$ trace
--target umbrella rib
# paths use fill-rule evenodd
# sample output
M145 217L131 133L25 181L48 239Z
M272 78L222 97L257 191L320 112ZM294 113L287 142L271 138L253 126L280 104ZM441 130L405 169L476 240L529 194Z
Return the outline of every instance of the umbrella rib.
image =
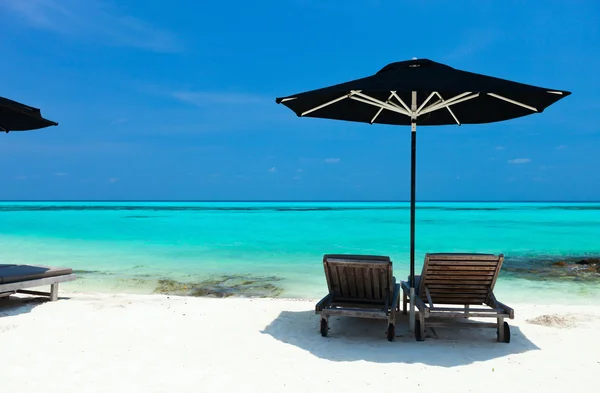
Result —
M391 91L392 95L395 97L408 113L409 114L413 113L412 112L406 104L396 93L396 91Z
M460 121L457 118L449 106L446 106L446 108L452 116L458 125L461 125ZM439 98L443 101L444 100L442 96L437 92L435 92Z
M494 93L486 93L486 94L495 98L499 99L530 110L535 112L539 112L536 108L522 103L505 97Z
M389 104L374 98L359 91L353 91L357 97L351 97L351 98L361 102L367 103L371 103L373 105L377 106L382 107L389 110L400 113L410 116L410 112L406 112L401 108L392 106L391 103ZM364 101L356 99L359 97L363 97L365 99Z
M403 114L409 116L403 109L399 108L397 108L388 104L382 103L384 102L379 103L367 100L356 96L351 96L350 99L367 104L392 111L393 112Z
M439 98L440 96L441 101L439 101L423 109L419 109L417 112L418 115L428 113L434 110L440 109L441 108L445 105L449 105L462 98L469 95L470 94L472 94L472 92L465 92L457 95L447 100L443 100L440 95L437 91L432 94L437 94Z
M349 98L355 94L361 93L360 92L360 90L357 90L343 96L335 99L303 112L300 116L304 116L308 114L338 102L346 98Z
M468 100L479 97L480 93L476 93L469 96L464 97L460 99L456 99L456 97L454 97L448 101L444 101L437 105L433 105L429 107L424 109L419 115L420 115L432 112L441 109L445 107L451 106ZM464 92L462 95L464 96Z
M376 119L380 114L384 108L382 107L381 106L375 115L372 119L370 123L373 124ZM390 95L386 101L386 103L390 103L389 102L393 95L391 93Z
M431 93L427 98L419 107L417 110L417 114L421 111L426 104L430 101L433 96L437 94L439 95L440 94L435 91ZM433 105L435 105L434 103Z

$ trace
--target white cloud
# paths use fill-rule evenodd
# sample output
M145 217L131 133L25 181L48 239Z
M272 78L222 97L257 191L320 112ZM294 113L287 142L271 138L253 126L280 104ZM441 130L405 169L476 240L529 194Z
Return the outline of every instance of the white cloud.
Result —
M268 169L268 172L273 173L275 173L277 171L276 167L270 167L272 168Z
M108 182L111 183L115 183L119 181L121 179L114 177L112 177L108 179Z
M516 159L508 160L509 165L510 164L523 164L530 163L532 160L528 158L514 158Z
M498 146L494 149L499 150L504 150L507 149L503 146Z
M30 26L57 34L87 41L97 41L104 44L137 48L157 52L181 52L181 45L177 38L171 33L149 24L137 18L119 11L117 6L104 0L11 0L9 1L0 1L0 7L3 13L9 12L15 17L23 20Z
M323 161L326 163L330 164L339 163L341 161L340 158L327 158Z

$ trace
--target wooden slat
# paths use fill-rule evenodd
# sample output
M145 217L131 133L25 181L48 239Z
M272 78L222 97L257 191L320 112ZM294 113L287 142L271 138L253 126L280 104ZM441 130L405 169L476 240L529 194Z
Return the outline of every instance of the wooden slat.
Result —
M352 297L338 297L331 303L332 305L351 306L354 304L359 305L357 304L368 305L381 305L382 303L381 299L373 300L375 299L363 299Z
M493 277L496 273L493 271L445 271L439 270L441 271L437 271L427 270L427 277L446 276L467 276L471 275L484 277L488 276L489 277Z
M389 262L380 261L376 261L370 262L365 260L365 261L348 260L328 259L327 263L332 265L334 264L344 266L365 267L370 268L379 267L382 269L387 269Z
M433 294L436 293L480 293L486 295L487 295L487 289L477 289L455 288L434 288L426 287L429 288L429 293Z
M458 264L465 266L494 266L494 267L498 265L498 261L462 261ZM455 261L440 260L436 261L430 261L429 266L456 266L457 262Z
M430 283L436 282L440 283L440 281L449 281L453 283L463 283L469 281L473 281L480 284L483 283L491 283L493 276L479 276L475 275L451 276L446 275L444 276L440 275L430 276L428 275L425 280L425 282Z
M381 285L378 272L375 268L370 272L372 273L373 281L373 286L374 298L378 299L382 299L381 292Z
M357 296L360 298L366 298L365 293L365 276L366 276L369 269L367 268L359 268L355 269L355 276L357 291Z
M355 274L355 268L353 267L348 267L348 266L343 269L346 273L348 287L349 295L353 297L357 297L358 296L357 291L356 279Z
M345 308L341 309L325 309L320 313L322 314L340 316L346 316L367 318L376 319L387 319L389 318L386 312L382 311L378 311L356 308Z
M455 294L451 296L447 295L441 296L432 296L433 303L436 304L442 302L456 302L453 304L466 304L465 301L470 302L476 302L480 304L484 304L485 297L469 294Z
M386 272L387 271L379 270L380 282L380 298L385 298L386 294L387 296L386 289L389 289L389 281Z
M450 301L457 305L467 304L463 302L466 300L469 302L475 301L479 304L485 304L485 298L480 295L476 294L458 294L448 295L432 294L432 302L434 305L438 304L443 301Z
M476 269L472 268L466 269L450 269L450 267L430 267L426 270L428 274L468 274L487 275L491 275L495 274L496 269L492 268L484 269Z
M497 314L498 312L499 311L491 308L459 308L453 307L455 308L447 307L435 307L430 309L432 313L437 311L442 312L462 312L471 314L472 312L491 313Z
M333 265L335 269L336 269L338 273L338 277L340 281L340 296L346 297L350 295L348 290L348 286L346 274L346 269Z
M499 261L499 256L492 254L463 254L459 253L453 254L433 254L428 254L430 261L443 260L452 261L456 260L467 261L475 260L494 261Z
M371 299L377 298L375 292L374 294L372 279L372 270L374 269L365 269L363 279L364 277L364 284L365 292L364 296L368 298L373 298Z
M486 285L463 285L462 283L458 284L441 284L431 283L426 286L431 289L429 290L436 289L455 289L459 288L464 289L482 289L486 291L488 290L488 286Z
M337 267L334 265L328 265L329 269L329 277L331 280L332 287L334 296L341 296L341 290L342 292L341 284L337 271Z
M488 296L486 294L478 293L464 293L456 292L454 293L447 293L437 294L437 297L458 297L456 298L463 297L471 297L484 298Z
M456 313L444 312L436 313L432 312L430 317L441 318L465 318L465 314L461 313ZM502 317L502 314L484 313L474 313L469 315L469 317L480 318L495 318ZM472 324L468 322L463 322L460 327L468 327ZM428 326L430 326L429 324L428 322Z
M463 271L489 271L493 272L496 270L495 266L488 266L460 265L428 265L428 271L438 270L447 271L456 271L454 270Z
M454 297L458 298L461 297L471 297L484 298L488 295L480 293L464 293L457 292L453 293L439 293L434 296L438 298L441 297L449 297L447 298ZM433 293L432 296L433 298Z
M496 328L498 323L492 322L465 322L445 321L447 322L441 321L427 321L427 327L440 327L463 328ZM491 316L496 317L493 315L487 315L491 317ZM440 317L437 314L436 317Z

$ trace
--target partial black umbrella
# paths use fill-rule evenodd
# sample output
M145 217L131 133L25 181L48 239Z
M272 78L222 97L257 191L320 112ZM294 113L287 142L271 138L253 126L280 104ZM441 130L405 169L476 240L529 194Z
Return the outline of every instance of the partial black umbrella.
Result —
M285 105L301 117L324 118L357 122L396 125L411 125L411 179L410 232L410 326L414 330L415 242L415 194L416 172L416 126L476 124L497 122L543 112L548 106L569 95L568 91L534 86L460 70L426 59L414 59L390 64L371 76L323 88L276 99L277 103Z
M40 110L6 98L0 97L0 131L8 132L11 131L22 131L38 129L50 126L55 126L59 123L43 118Z

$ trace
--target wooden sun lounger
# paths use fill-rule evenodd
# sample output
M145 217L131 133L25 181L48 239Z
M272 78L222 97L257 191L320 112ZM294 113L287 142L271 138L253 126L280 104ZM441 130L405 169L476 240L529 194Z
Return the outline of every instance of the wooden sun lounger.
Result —
M501 342L510 342L510 332L508 323L504 321L505 318L514 319L514 310L497 300L493 291L504 258L503 255L483 254L432 253L426 255L422 275L415 277L415 304L419 311L418 318L415 322L415 336L418 342L424 340L425 327L482 327L497 328L497 339ZM403 291L403 312L406 313L410 290L409 280L401 283ZM461 319L473 318L495 318L497 323L477 323L473 322L457 324ZM448 305L457 305L460 307L448 307Z
M26 265L12 265L0 264L0 297L10 296L11 294L20 293L41 296L48 296L52 302L58 300L58 287L59 283L75 280L77 276L72 273L72 269L68 268ZM25 288L33 288L50 285L50 292L31 291Z
M347 316L388 320L387 339L393 341L395 334L395 314L399 307L399 299L400 285L396 283L392 269L392 263L389 257L384 256L351 255L329 254L323 257L324 270L329 292L329 294L316 304L315 313L321 315L320 329L321 335L325 337L328 332L328 317L333 316Z

